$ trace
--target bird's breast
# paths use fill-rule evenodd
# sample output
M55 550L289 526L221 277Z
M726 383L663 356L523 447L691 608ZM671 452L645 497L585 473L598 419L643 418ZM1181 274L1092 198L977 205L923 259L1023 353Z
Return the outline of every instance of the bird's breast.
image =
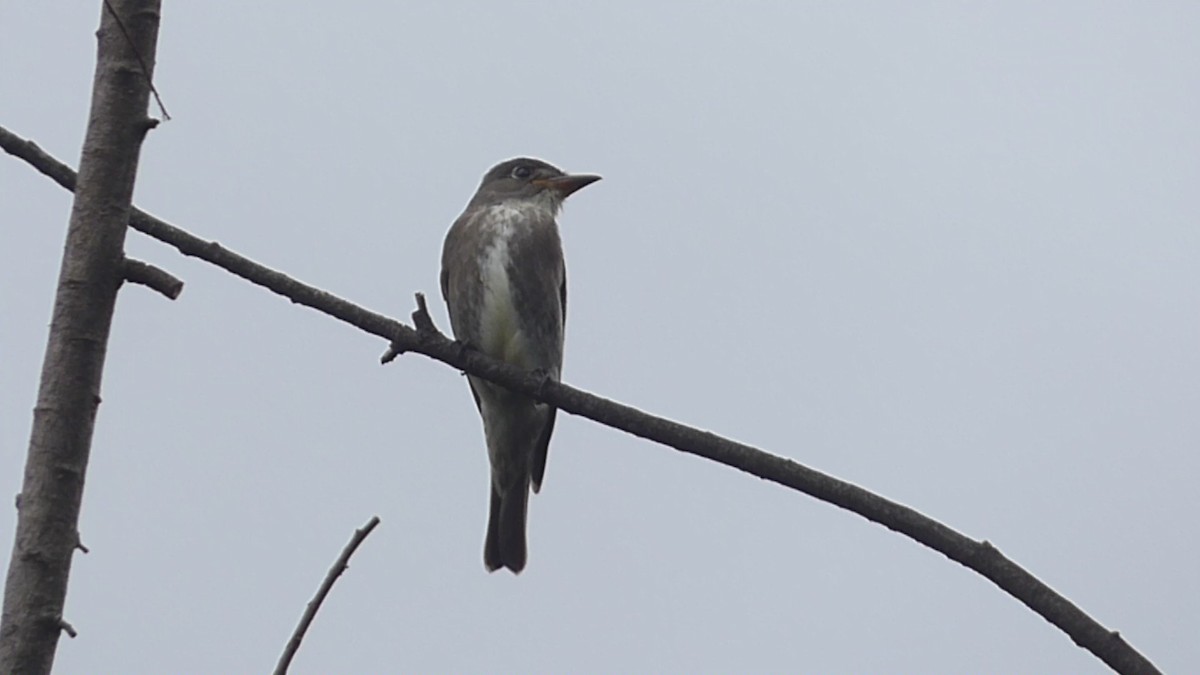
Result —
M483 251L480 269L482 288L480 323L481 348L488 355L512 364L527 368L532 366L518 310L510 273L512 268L510 243L516 229L513 223L498 219L492 229L490 241Z

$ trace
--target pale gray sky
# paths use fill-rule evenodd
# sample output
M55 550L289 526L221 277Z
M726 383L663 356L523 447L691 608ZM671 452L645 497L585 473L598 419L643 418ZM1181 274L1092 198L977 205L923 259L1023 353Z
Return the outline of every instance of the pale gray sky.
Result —
M408 3L295 3L165 2L156 83L174 119L152 132L143 151L136 201L153 214L368 307L405 319L415 290L430 294L436 322L449 329L436 284L441 240L489 165L526 153L606 179L573 197L561 221L572 296L564 377L570 384L763 447L910 505L1002 550L1173 673L1200 663L1200 490L1200 310L1200 6L1195 3ZM131 232L128 251L180 275L188 286L175 304L135 286L120 294L80 528L92 554L75 559L66 615L81 634L59 645L58 673L247 673L269 671L313 590L353 530L375 513L382 518L316 620L292 672L543 672L1104 673L1104 665L989 582L898 535L821 502L567 415L559 419L543 491L530 502L530 564L523 575L485 574L480 555L487 507L487 466L480 425L462 376L415 355L381 368L382 342ZM1 156L0 498L18 493L70 196L18 160ZM75 166L88 111L98 0L0 5L0 122ZM16 513L0 509L4 566Z

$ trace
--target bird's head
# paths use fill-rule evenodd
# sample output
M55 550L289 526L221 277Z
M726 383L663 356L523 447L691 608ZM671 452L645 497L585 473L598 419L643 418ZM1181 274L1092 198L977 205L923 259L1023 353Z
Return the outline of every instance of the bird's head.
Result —
M587 174L568 174L541 160L521 157L504 161L490 169L485 175L476 194L475 201L501 202L513 199L543 201L556 212L567 196L600 179L600 176Z

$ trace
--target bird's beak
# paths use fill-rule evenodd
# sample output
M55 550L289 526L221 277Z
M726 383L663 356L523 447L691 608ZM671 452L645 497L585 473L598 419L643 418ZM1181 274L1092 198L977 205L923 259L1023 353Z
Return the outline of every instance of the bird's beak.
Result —
M539 179L532 181L533 184L542 187L553 190L559 194L563 199L575 192L601 179L599 175L581 174L576 174L544 179Z

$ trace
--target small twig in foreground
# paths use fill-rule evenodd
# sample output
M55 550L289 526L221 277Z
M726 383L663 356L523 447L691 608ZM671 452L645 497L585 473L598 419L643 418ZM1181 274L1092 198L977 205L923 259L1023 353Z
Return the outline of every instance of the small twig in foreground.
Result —
M362 542L380 522L379 516L373 516L367 524L356 530L350 541L329 571L313 599L309 602L303 615L287 644L274 671L275 675L283 675L287 672L305 634L314 619L317 612L337 579L348 567L349 559Z

